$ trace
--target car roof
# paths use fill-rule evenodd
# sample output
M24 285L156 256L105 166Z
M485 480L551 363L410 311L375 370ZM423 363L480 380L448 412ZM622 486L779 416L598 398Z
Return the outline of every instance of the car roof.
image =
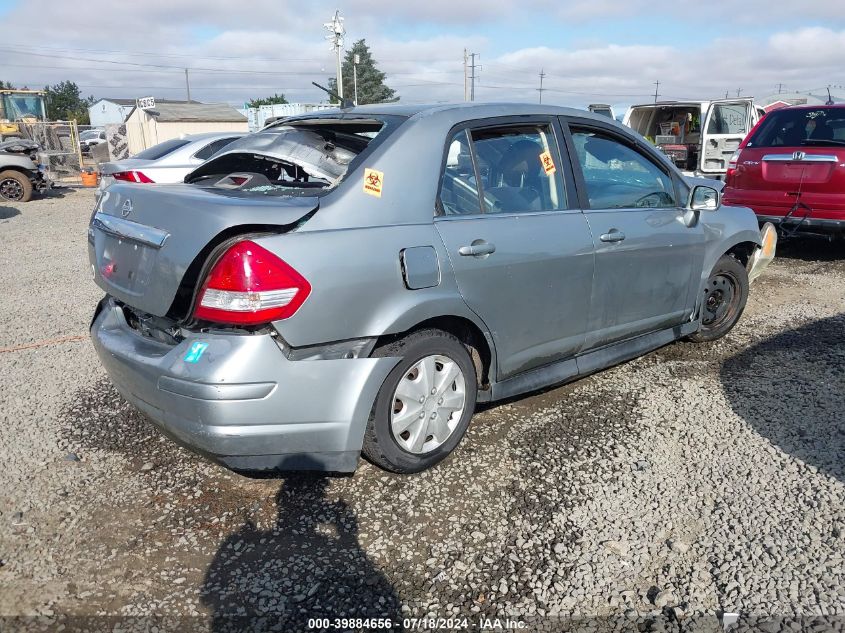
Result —
M799 110L804 109L808 110L831 109L841 109L845 108L845 103L835 103L833 104L800 104L787 106L773 110L770 113L787 110Z
M246 135L246 132L238 131L230 131L226 132L211 132L191 134L186 134L178 137L189 142L201 141L219 138L236 137L240 137Z
M542 115L559 116L575 116L605 122L610 121L606 116L583 109L550 105L519 102L458 102L453 103L419 104L372 104L343 109L333 109L314 111L307 114L288 117L278 122L282 123L286 120L300 120L312 118L324 118L340 114L356 116L381 116L390 115L419 118L442 115L457 119L470 120L481 118L507 116Z

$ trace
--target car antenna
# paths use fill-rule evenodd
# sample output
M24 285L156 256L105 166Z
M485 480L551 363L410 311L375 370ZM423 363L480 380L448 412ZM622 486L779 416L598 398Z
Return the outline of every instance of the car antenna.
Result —
M831 95L830 88L828 85L827 89L828 95L828 99L826 103L826 105L831 106L829 105L834 105L834 102Z
M341 109L346 109L354 107L354 103L352 100L348 99L341 98L337 93L317 83L312 81L312 84L322 90L328 94L332 97L338 100Z

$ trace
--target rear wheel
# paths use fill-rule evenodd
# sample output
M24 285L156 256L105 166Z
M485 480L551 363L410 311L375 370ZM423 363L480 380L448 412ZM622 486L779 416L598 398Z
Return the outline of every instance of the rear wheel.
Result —
M734 327L741 315L747 302L749 287L747 271L743 265L730 255L723 255L715 265L704 287L704 298L701 309L702 313L700 330L689 337L692 341L701 342L712 341L723 337Z
M431 467L446 457L458 444L466 431L475 408L477 385L475 368L468 351L457 338L443 331L430 329L416 332L376 350L374 356L403 358L386 379L378 394L365 436L362 452L373 463L389 471L400 473L415 473Z
M0 198L16 202L26 202L31 199L33 190L32 184L26 175L14 170L7 170L0 173Z

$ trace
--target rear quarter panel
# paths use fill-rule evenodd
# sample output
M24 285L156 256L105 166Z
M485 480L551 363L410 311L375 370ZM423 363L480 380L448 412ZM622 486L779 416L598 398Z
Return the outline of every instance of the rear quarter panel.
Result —
M314 345L346 339L372 337L405 331L422 321L438 316L452 315L466 317L484 329L480 319L465 305L458 291L447 254L433 225L429 223L417 225L403 225L292 233L261 238L256 241L281 257L305 277L312 286L311 294L294 316L274 323L281 336L292 346ZM404 284L400 260L401 250L414 246L431 246L436 250L440 271L440 282L437 286L411 291Z

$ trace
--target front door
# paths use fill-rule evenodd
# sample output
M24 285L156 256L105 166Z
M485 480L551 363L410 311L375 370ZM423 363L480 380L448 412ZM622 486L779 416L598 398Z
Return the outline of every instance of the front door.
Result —
M585 349L595 348L642 334L678 325L691 319L704 255L704 233L695 213L686 209L686 186L676 183L669 169L650 157L645 149L635 147L626 137L600 127L580 127L571 123L571 143L584 213L591 228L595 245L596 268Z
M496 349L499 379L576 354L584 344L593 278L593 245L587 222L575 203L570 166L561 160L552 120L457 129L449 142L435 224L449 255L459 290L469 307L483 320L492 335Z

